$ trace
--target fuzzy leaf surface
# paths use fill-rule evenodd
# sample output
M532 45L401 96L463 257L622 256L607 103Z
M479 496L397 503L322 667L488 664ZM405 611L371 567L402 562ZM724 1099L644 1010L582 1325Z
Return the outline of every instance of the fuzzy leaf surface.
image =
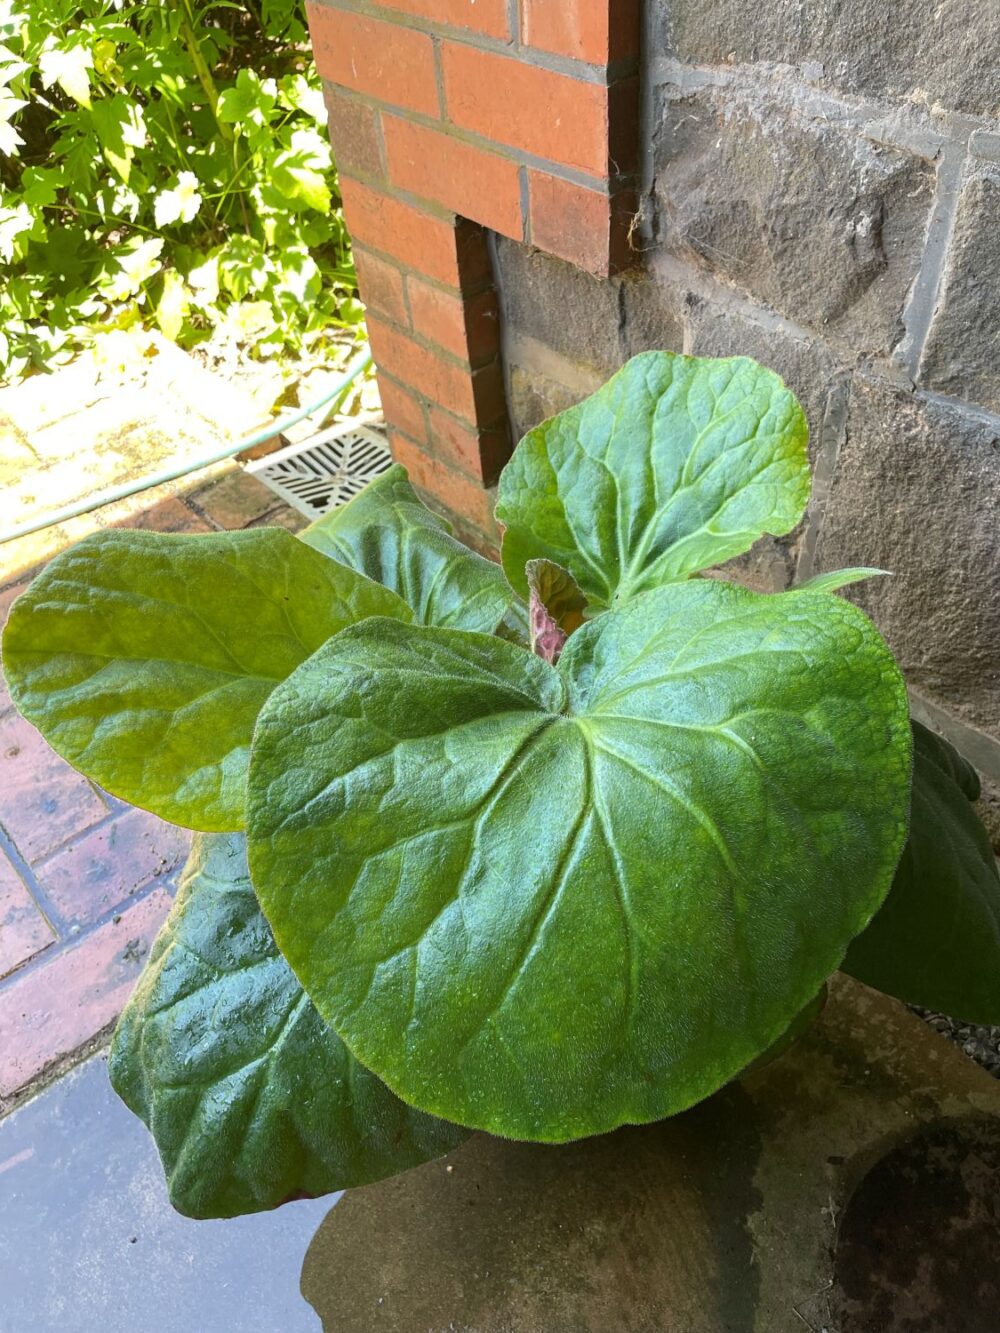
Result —
M950 744L914 721L914 767L910 832L889 897L866 931L851 944L843 969L866 983L906 1001L973 1023L1000 1025L1000 875L991 843L973 805L979 794L979 780L973 769Z
M650 351L635 357L593 396L531 430L519 444L500 479L496 517L506 527L502 550L503 566L516 592L527 595L526 562L543 557L568 569L596 608L620 605L640 593L716 565L747 550L762 534L785 535L800 520L809 496L808 428L800 405L776 374L747 358L703 359Z
M131 531L96 532L54 559L14 604L3 638L4 668L16 706L64 758L113 794L179 824L205 832L241 829L250 739L259 710L272 689L333 634L367 615L410 617L409 608L390 591L309 549L281 528L189 536Z
M467 548L452 535L449 523L422 504L409 482L405 468L396 463L347 504L316 521L300 535L304 542L398 593L411 608L418 623L494 633L516 599L500 567Z
M117 1027L109 1067L114 1089L151 1130L162 1159L173 1206L192 1218L227 1217L267 1209L297 1195L315 1196L385 1178L447 1152L466 1137L465 1131L406 1107L350 1055L339 1038L319 1017L276 947L249 880L243 835L197 836L175 904L155 943L146 967Z
M495 637L376 621L352 628L326 645L273 693L258 722L248 786L248 841L252 877L280 947L320 1011L359 1059L408 1102L453 1121L516 1138L562 1141L672 1114L710 1094L771 1045L810 1001L884 899L905 837L911 769L906 691L888 650L864 614L840 599L796 592L768 598L711 579L672 584L584 625L569 639L557 667Z

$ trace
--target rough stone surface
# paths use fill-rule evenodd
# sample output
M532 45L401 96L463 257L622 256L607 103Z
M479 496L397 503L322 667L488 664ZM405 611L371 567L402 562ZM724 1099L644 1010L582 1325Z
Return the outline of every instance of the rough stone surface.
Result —
M602 1333L609 1329L665 1333L841 1333L833 1314L850 1300L851 1332L985 1333L993 1324L976 1324L988 1284L979 1282L985 1258L1000 1242L1000 1216L984 1202L1000 1188L996 1148L1000 1085L897 1003L839 977L821 1021L782 1058L684 1114L657 1124L558 1147L511 1143L478 1135L446 1160L347 1195L318 1231L303 1266L302 1289L329 1329L342 1333L409 1333L417 1328L497 1333ZM930 1313L947 1292L949 1322L882 1325L883 1269L896 1278L907 1262L920 1274ZM949 1267L936 1264L938 1231L913 1224L914 1217L939 1220L948 1238ZM906 1208L872 1208L882 1185L906 1192ZM907 1156L894 1151L926 1130L935 1134ZM847 1208L847 1243L838 1250L836 1225ZM966 1192L954 1182L968 1168Z
M946 703L958 716L996 735L1000 729L1000 544L997 539L1000 498L1000 430L958 410L859 377L853 385L846 438L817 545L816 569L825 570L865 564L890 570L894 576L852 586L848 593L874 617L911 684Z
M691 63L720 65L754 62L782 62L802 67L807 77L825 87L881 98L890 97L990 116L1000 114L1000 70L994 40L997 15L995 0L911 0L903 9L896 0L831 0L803 3L799 0L774 0L769 4L748 5L745 0L654 0L659 26L658 48Z
M933 189L933 170L922 160L871 142L821 120L710 89L686 95L665 88L661 130L657 142L657 184L665 242L672 251L703 266L795 322L843 339L855 354L885 355L901 340L903 306L919 265Z
M576 404L585 396L584 392L567 387L541 372L515 364L510 371L510 410L514 438L518 439L542 421Z
M704 298L693 297L688 301L686 350L692 355L718 357L745 355L753 357L780 375L802 404L809 425L811 458L815 463L832 394L836 392L841 360L823 344L782 328L775 321L768 326L741 311L724 308Z
M618 366L620 359L618 282L600 280L569 264L499 237L496 250L498 280L504 295L504 318L506 325L522 334L539 339L556 352L584 362L609 374Z
M1000 212L1000 167L974 176L966 185L959 205L943 287L922 360L921 380L933 389L1000 411Z
M689 296L684 286L666 280L652 272L637 271L621 278L620 295L622 317L620 334L622 359L650 350L667 350L677 352L684 351L686 309Z

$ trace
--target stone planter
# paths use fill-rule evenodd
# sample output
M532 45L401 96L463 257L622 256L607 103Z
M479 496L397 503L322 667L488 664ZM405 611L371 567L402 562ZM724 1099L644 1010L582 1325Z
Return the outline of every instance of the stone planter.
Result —
M562 1147L518 1144L478 1135L447 1159L345 1196L324 1221L306 1257L301 1288L330 1331L451 1330L473 1333L806 1333L986 1333L997 1326L1000 1158L1000 1085L898 1003L838 976L821 1019L787 1054L679 1118Z

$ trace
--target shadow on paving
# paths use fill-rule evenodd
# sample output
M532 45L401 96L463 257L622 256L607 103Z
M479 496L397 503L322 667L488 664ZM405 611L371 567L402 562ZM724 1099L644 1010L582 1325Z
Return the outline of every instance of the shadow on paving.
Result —
M316 1333L320 1322L298 1292L303 1257L320 1222L330 1211L331 1198L289 1204L275 1212L228 1221L196 1222L176 1214L168 1203L161 1167L148 1132L115 1097L108 1082L105 1056L97 1056L0 1123L0 1327L4 1333L274 1333Z

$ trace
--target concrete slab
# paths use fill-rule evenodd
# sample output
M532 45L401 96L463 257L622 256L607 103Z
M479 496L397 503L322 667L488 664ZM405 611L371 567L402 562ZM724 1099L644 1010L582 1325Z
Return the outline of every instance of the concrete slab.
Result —
M299 1293L301 1262L315 1229L330 1209L332 1199L291 1203L272 1213L222 1222L196 1222L179 1216L169 1206L158 1158L146 1130L115 1097L108 1083L105 1057L97 1056L0 1123L0 1327L4 1333L261 1333L316 1333L319 1321Z
M319 1229L305 1261L302 1288L332 1333L745 1333L989 1333L1000 1325L1000 1281L994 1260L1000 1246L1000 1085L901 1005L844 978L836 978L826 1010L809 1034L780 1059L673 1120L559 1147L511 1143L479 1134L445 1160L347 1195Z

